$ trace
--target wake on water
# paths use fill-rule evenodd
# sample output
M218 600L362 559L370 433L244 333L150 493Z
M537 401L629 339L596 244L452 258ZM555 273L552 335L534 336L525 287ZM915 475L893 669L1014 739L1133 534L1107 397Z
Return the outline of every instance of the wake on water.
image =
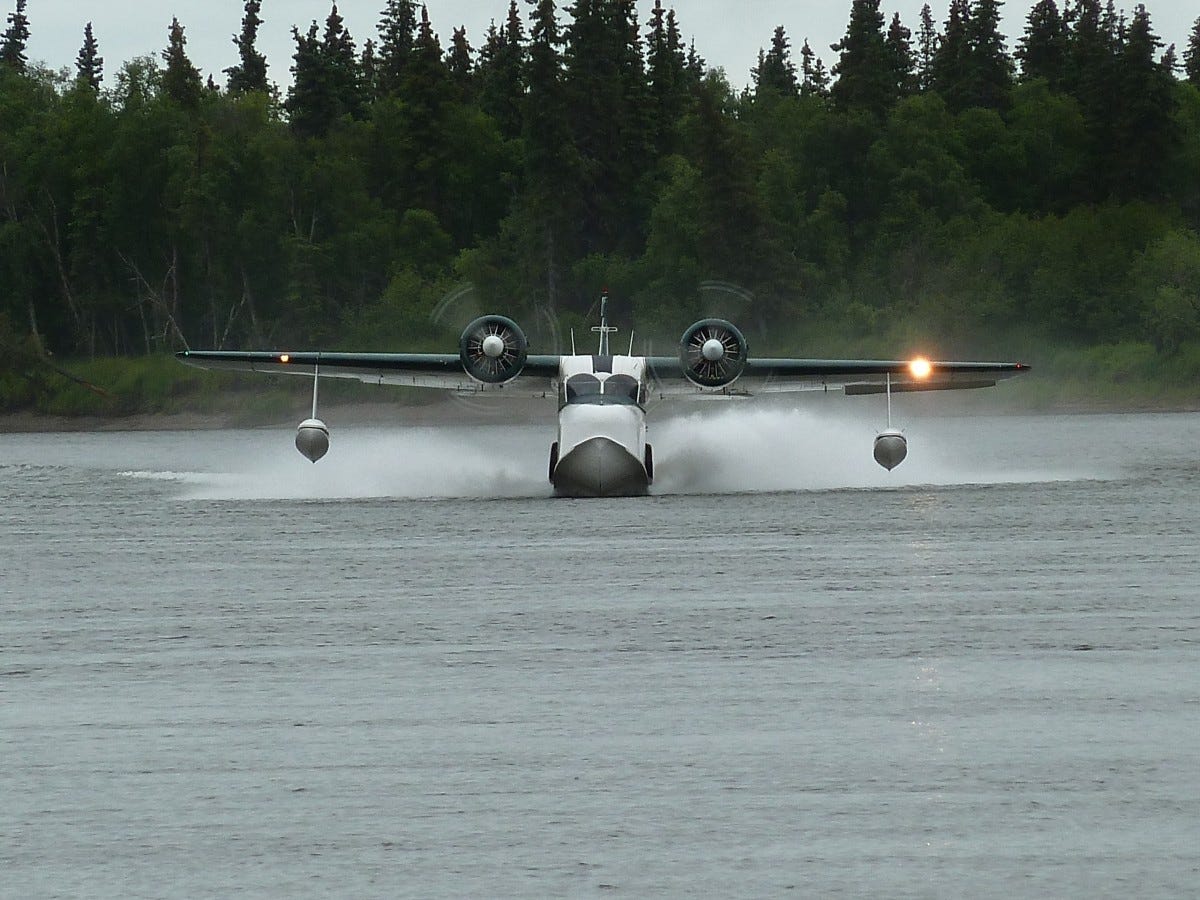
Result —
M732 404L650 422L650 438L655 454L654 495L877 489L974 484L1030 483L1088 478L1096 475L1064 469L1062 460L1029 468L1031 461L1019 448L1013 449L1002 418L926 421L909 429L910 455L903 465L889 473L872 461L871 444L879 423L825 411ZM487 426L401 429L352 428L336 431L329 456L313 466L291 448L290 432L280 432L277 451L263 448L263 432L256 432L244 455L223 454L214 472L125 472L128 477L175 480L184 486L184 499L205 500L279 499L284 500L482 498L536 498L552 496L546 470L552 430L541 426ZM230 435L235 445L242 433Z

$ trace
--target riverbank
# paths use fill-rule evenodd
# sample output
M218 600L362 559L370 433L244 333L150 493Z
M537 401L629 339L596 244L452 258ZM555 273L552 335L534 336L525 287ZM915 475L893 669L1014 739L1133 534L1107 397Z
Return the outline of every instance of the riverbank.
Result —
M312 412L309 387L295 378L213 373L182 367L171 357L92 360L68 366L73 380L47 370L23 381L0 375L0 433L180 430L293 426ZM1057 414L1200 410L1200 353L1162 357L1143 344L1047 352L1034 359L1032 373L983 391L938 393L933 400L948 414L979 412ZM553 422L554 402L525 397L454 397L438 391L365 385L333 379L322 382L320 415L332 425L373 425L393 423L416 426Z

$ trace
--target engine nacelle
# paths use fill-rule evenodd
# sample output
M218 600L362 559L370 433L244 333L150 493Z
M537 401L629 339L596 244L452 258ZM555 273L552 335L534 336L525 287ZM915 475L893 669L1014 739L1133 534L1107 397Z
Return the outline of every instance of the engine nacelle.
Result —
M888 428L877 435L874 442L873 455L877 463L889 471L895 468L907 457L907 439L899 429L893 428Z
M474 379L485 384L502 384L516 377L523 368L527 355L527 340L519 326L513 320L497 315L487 315L472 321L463 332L460 341L460 359L466 373Z
M297 450L314 464L327 453L329 448L329 429L320 419L311 418L303 421L298 427L295 442Z
M680 344L680 360L686 377L695 385L706 388L721 388L732 384L743 372L748 356L748 345L742 333L730 322L720 319L704 319L695 323L684 332Z

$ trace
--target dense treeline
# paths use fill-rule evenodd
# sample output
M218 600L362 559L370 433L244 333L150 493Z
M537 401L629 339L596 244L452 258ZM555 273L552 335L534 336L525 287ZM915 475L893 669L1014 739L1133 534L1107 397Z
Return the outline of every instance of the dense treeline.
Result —
M759 57L751 86L738 91L686 42L674 11L656 5L648 23L638 24L632 0L514 0L476 49L460 28L444 46L415 0L387 0L375 36L358 45L334 5L323 24L294 29L293 84L281 93L256 45L263 3L247 0L234 64L218 76L201 74L187 56L184 25L173 21L161 56L131 59L109 76L90 23L73 70L49 71L28 62L26 0L17 0L0 45L0 341L67 355L145 354L173 348L333 344L386 348L444 345L437 323L458 326L445 299L515 315L542 337L586 315L602 285L624 300L642 333L677 334L691 317L714 310L731 314L763 340L818 354L803 336L935 335L950 351L987 347L985 339L1147 340L1168 354L1200 333L1200 19L1181 54L1163 46L1141 4L1128 16L1094 0L1038 0L1011 48L998 30L1000 0L952 0L940 25L927 5L914 31L870 0L853 0L847 29L828 66L806 41L797 52L781 26Z

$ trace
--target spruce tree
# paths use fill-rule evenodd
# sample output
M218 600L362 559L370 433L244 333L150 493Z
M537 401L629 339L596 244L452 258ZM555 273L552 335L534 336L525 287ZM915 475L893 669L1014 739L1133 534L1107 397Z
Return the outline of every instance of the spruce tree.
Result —
M674 151L675 125L683 112L686 100L686 61L682 48L674 10L664 10L660 0L656 0L646 37L646 65L651 106L651 139L658 159Z
M292 32L296 47L291 68L293 80L284 104L292 129L299 134L308 137L318 136L325 133L330 122L328 101L324 81L318 26L314 20L306 33L302 34L293 25Z
M446 56L446 66L450 81L459 99L470 98L474 71L473 50L468 40L465 26L453 29L451 44Z
M431 116L435 115L446 98L445 88L448 75L439 40L432 28L426 6L422 5L419 25L411 56L402 85L402 94L406 102L416 109Z
M379 97L379 67L376 41L368 38L364 43L359 62L359 71L362 99L365 104L370 105Z
M951 0L947 20L933 61L932 86L942 97L950 109L957 112L968 107L972 100L971 77L971 48L970 13L968 0Z
M912 93L917 84L916 61L912 48L911 31L902 24L899 14L895 13L885 39L886 56L892 72L892 82L896 97L903 97Z
M1168 73L1174 76L1180 67L1177 53L1176 46L1173 42L1167 48L1160 61L1160 66Z
M346 115L356 118L363 117L365 108L357 50L352 36L345 26L343 19L335 3L327 19L320 49L320 54L323 60L325 80L330 92L336 119Z
M648 200L645 192L636 189L651 149L649 99L634 0L576 0L569 8L570 23L565 27L565 65L570 127L587 175L584 187L589 209L584 222L585 253L605 253L620 248L636 252L643 220L637 213Z
M269 92L266 58L257 50L256 43L259 26L264 22L259 15L261 8L261 0L246 0L241 34L233 38L233 42L238 49L240 64L223 70L228 77L227 87L230 94L243 94L253 92Z
M378 77L380 93L384 95L398 94L402 86L405 70L409 62L416 38L417 24L417 0L387 0L378 28L380 37L378 56Z
M970 105L998 110L1007 105L1012 85L1012 63L1006 50L1004 37L999 31L1001 0L976 0L971 12L968 27L970 43Z
M784 96L797 96L799 91L796 68L791 59L790 41L787 36L783 25L776 27L772 40L771 49L764 54L760 51L760 64L752 70L755 86L756 97L765 95Z
M562 53L563 41L558 24L554 0L538 0L531 16L527 75L528 91L522 103L527 215L527 237L538 276L531 276L531 290L551 312L560 307L564 273L577 250L578 224L582 218L578 157L570 129Z
M17 0L15 11L7 16L8 27L0 38L0 66L19 73L25 73L27 61L26 54L27 44L30 36L29 21L25 13L27 0Z
M828 97L830 86L829 75L822 60L815 54L806 38L801 50L801 67L802 81L800 91L803 96L809 96Z
M77 74L76 79L77 83L85 86L94 92L99 92L103 76L103 58L98 55L98 44L94 36L92 22L87 22L84 31L84 42L79 52L76 63Z
M321 37L317 22L313 21L304 35L293 26L293 36L297 45L292 68L293 82L284 106L294 131L307 137L318 137L326 134L336 121L347 116L359 118L365 113L364 85L354 42L346 28L335 4L326 20L324 33Z
M920 14L920 24L917 41L916 76L918 90L923 92L932 88L933 78L934 62L939 44L939 36L934 23L930 6L927 2L922 8Z
M1072 19L1067 45L1064 87L1078 101L1096 146L1103 147L1112 140L1111 128L1118 48L1114 45L1105 14L1097 0L1078 0L1071 11Z
M1024 35L1020 40L1016 55L1021 64L1023 80L1045 79L1052 90L1059 90L1063 86L1065 77L1069 35L1066 22L1060 12L1055 0L1039 0L1028 15Z
M1187 81L1196 87L1200 87L1200 16L1194 23L1188 39L1187 46L1184 52L1184 64Z
M494 25L489 31L479 60L480 106L499 123L502 133L509 138L517 137L521 131L521 109L525 88L525 73L526 55L524 35L524 26L516 0L510 0L506 22L497 30Z
M169 32L169 46L161 53L166 65L163 75L162 86L163 93L175 104L186 109L193 109L199 106L203 90L203 81L200 73L187 56L184 28L174 17Z
M839 43L831 45L831 49L840 53L839 60L832 70L837 79L830 90L834 102L843 109L865 109L882 117L897 99L894 68L890 61L883 29L884 21L878 0L853 0L847 32Z
M1150 199L1159 196L1171 154L1176 142L1175 109L1172 74L1157 60L1157 51L1163 45L1152 30L1150 16L1143 4L1138 4L1126 28L1117 63L1116 89L1112 101L1114 119L1110 163L1114 189L1125 199Z

